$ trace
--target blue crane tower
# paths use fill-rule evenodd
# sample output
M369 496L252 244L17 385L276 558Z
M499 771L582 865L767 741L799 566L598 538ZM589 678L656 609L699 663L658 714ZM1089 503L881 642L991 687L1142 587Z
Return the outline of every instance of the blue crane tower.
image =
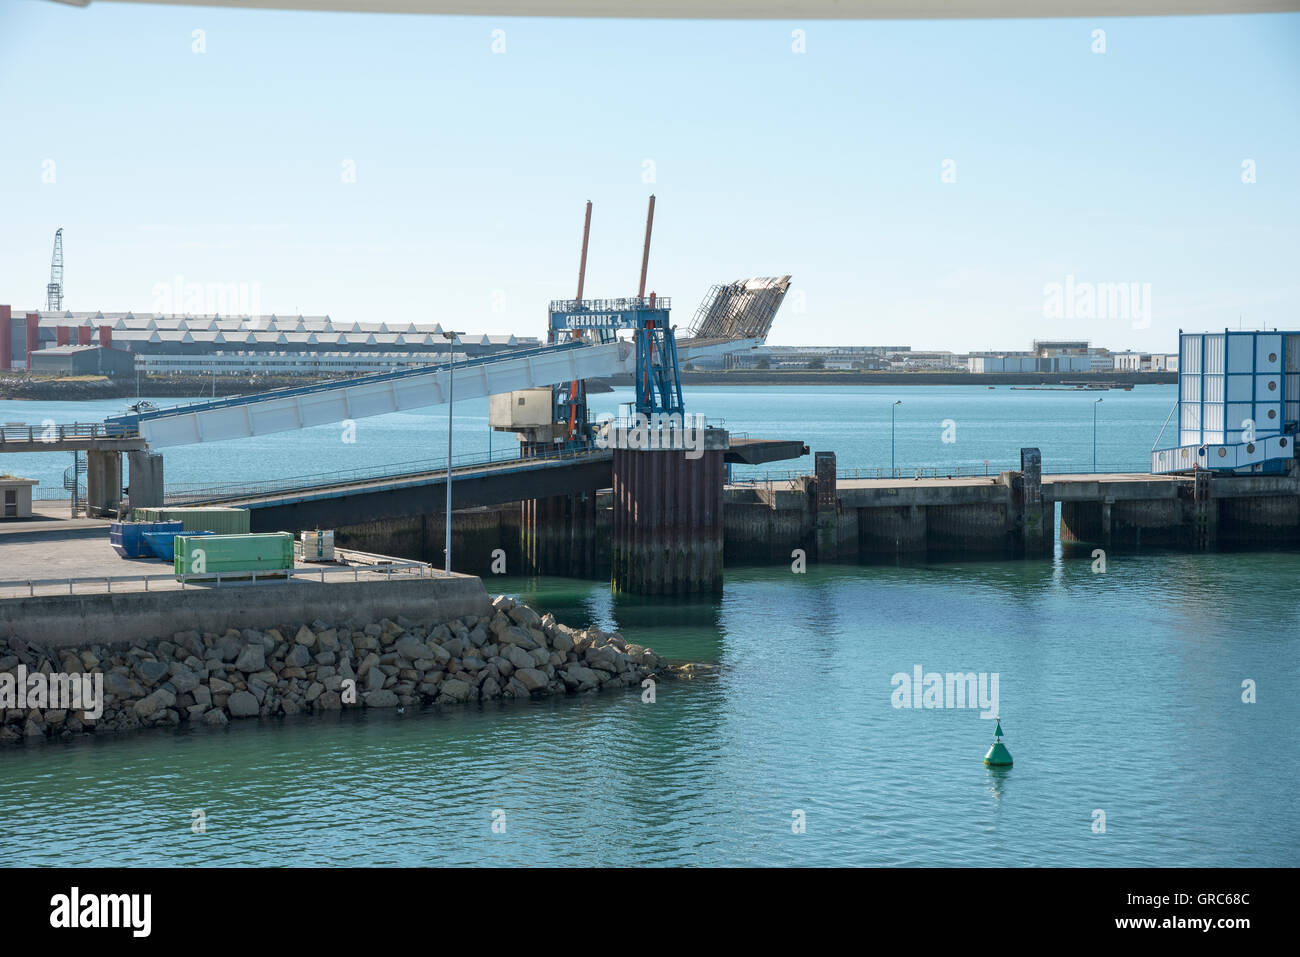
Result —
M557 336L564 331L577 331L597 342L610 342L618 331L632 331L635 352L634 409L646 415L684 413L684 405L674 330L670 322L671 299L653 294L649 296L588 300L557 300L550 303L550 328ZM570 385L556 387L556 421L574 418L581 422L585 417L585 392Z
M670 321L671 300L645 291L655 198L650 196L638 295L614 299L582 299L590 227L591 203L587 203L577 297L571 300L553 300L549 308L548 341L554 343L569 338L603 343L612 342L620 331L631 331L635 353L633 410L648 417L655 415L685 415L674 329ZM555 422L569 424L561 448L590 447L593 437L583 382L576 381L553 388Z

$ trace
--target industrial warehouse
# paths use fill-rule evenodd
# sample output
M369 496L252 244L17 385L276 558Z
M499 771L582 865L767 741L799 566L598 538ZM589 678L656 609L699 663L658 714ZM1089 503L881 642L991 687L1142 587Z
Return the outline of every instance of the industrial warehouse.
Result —
M422 325L412 322L336 322L328 316L315 317L243 316L174 316L105 312L35 311L15 316L10 305L0 305L0 370L27 369L33 372L73 371L66 360L72 350L96 346L125 355L132 361L124 370L115 359L85 358L82 362L101 365L100 374L213 372L236 374L258 372L315 375L378 371L429 364L446 358L450 346L441 325ZM508 335L459 335L455 340L457 360L541 345L537 338ZM60 357L58 362L46 360L47 355Z
M278 375L323 378L393 371L429 365L451 358L458 361L542 346L539 337L479 334L449 333L440 324L424 325L405 319L344 323L325 316L167 314L160 312L66 311L62 228L55 235L45 309L16 314L10 305L0 305L0 370L24 370L43 375L101 375L113 378L138 373L146 375ZM746 351L695 357L686 371L811 370L878 372L965 372L973 374L1042 373L1174 373L1178 367L1178 356L1112 350L1080 340L1035 340L1029 351L919 351L909 346L765 345ZM723 284L711 289L704 303L757 302L783 298L788 286L788 276ZM184 299L179 282L173 301Z

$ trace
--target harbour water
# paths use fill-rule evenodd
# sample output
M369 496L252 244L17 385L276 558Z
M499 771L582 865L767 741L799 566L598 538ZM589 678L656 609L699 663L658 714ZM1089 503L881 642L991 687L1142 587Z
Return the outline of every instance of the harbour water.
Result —
M33 864L310 864L1291 865L1300 846L1300 744L1297 553L1113 555L1100 575L1089 559L894 567L729 568L720 597L670 601L611 595L605 582L495 578L485 583L575 626L602 625L673 659L717 663L717 675L659 684L652 704L638 692L406 713L348 713L22 746L0 754L0 860ZM794 436L839 453L841 467L888 466L889 408L898 397L898 465L992 462L1010 468L1020 445L1039 445L1049 468L1091 468L1092 394L940 389L792 389L759 392L696 388L697 407L757 436ZM275 477L408 459L426 433L430 459L445 448L445 411L361 420L351 449L328 430L166 452L169 481ZM998 674L999 711L1015 767L999 772L982 765L994 725L975 708L895 708L893 675L922 671ZM1107 392L1099 409L1099 467L1139 469L1173 399L1173 387L1140 387L1132 393ZM486 407L457 408L457 447L487 449ZM944 418L956 421L956 443L941 442ZM1243 682L1255 683L1256 703L1243 703ZM205 833L190 830L198 809L207 816Z
M1148 471L1151 447L1176 398L1176 385L1152 385L1104 392L1033 391L975 386L896 387L884 386L690 387L687 407L737 433L768 438L802 438L812 450L835 450L840 469L891 466L891 407L893 411L894 460L898 467L974 471L1019 468L1019 448L1038 445L1046 471L1090 471L1093 466L1093 421L1095 404L1098 469ZM315 475L335 470L370 469L419 460L432 465L446 458L446 409L437 407L357 420L354 434L329 426L232 441L164 450L167 485L207 485ZM455 404L455 455L510 456L518 451L510 433L490 433L486 399ZM0 400L0 421L25 423L95 421L123 411L124 400L62 403ZM8 454L4 468L58 489L72 455ZM618 412L618 404L632 400L630 388L590 397L594 414ZM812 470L811 458L769 466L772 470ZM736 476L760 474L769 468L736 468ZM180 399L157 399L160 405L180 404Z
M573 623L600 622L676 658L720 663L718 676L660 684L652 704L637 691L418 714L358 713L28 746L0 754L0 860L37 864L544 864L1291 865L1300 842L1297 654L1300 612L1293 595L1300 555L1150 556L1111 563L1106 575L1094 575L1088 561L955 565L920 568L813 568L803 577L781 570L731 570L720 600L669 603L611 597L607 585L563 580L491 582ZM893 674L926 671L997 672L1002 723L1016 765L1004 773L982 765L994 725L973 709L901 709L891 704ZM1258 704L1241 703L1245 679L1258 682ZM206 833L190 832L196 809L206 812ZM805 812L806 832L793 833L794 812ZM505 834L491 830L497 811L504 811ZM1105 813L1105 833L1093 833L1097 810Z

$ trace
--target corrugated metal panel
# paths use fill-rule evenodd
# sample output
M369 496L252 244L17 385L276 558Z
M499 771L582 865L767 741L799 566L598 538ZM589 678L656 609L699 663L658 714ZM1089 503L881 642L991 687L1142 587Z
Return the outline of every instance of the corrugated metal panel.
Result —
M174 568L176 575L198 575L223 573L283 571L294 567L293 536L287 532L243 535L219 535L199 537L176 536Z
M218 535L236 535L249 533L251 512L246 509L227 507L160 507L135 509L135 515L143 521L174 521L182 523L182 530L186 532L208 531Z
M1209 374L1221 374L1224 370L1225 335L1221 334L1205 336L1205 362L1204 373Z

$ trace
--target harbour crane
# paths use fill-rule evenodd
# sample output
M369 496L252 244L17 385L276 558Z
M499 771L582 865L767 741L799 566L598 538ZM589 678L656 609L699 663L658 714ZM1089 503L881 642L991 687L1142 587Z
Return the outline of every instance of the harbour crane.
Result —
M62 228L58 228L55 234L49 283L47 285L47 311L56 312L62 309L63 297L63 274L64 264L63 259Z

